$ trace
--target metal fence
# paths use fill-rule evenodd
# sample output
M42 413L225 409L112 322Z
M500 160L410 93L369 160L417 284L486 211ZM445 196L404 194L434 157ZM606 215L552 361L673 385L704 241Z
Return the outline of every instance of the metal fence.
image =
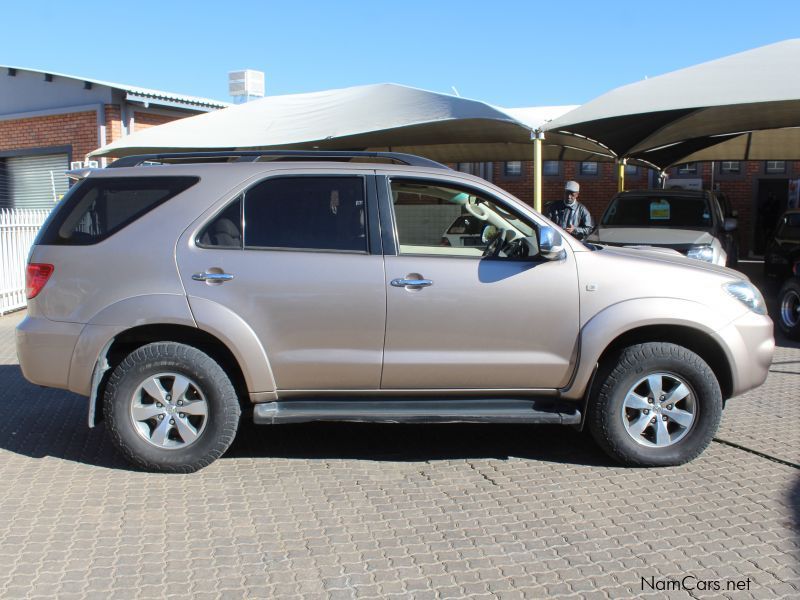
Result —
M9 209L0 211L0 315L26 306L25 281L26 263L29 250L36 235L49 213L49 210L25 209Z

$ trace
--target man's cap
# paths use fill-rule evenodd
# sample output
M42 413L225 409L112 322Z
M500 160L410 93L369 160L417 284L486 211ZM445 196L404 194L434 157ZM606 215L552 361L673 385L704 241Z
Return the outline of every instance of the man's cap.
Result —
M580 188L579 184L575 181L567 181L565 187L565 191L576 193L578 193L580 189Z

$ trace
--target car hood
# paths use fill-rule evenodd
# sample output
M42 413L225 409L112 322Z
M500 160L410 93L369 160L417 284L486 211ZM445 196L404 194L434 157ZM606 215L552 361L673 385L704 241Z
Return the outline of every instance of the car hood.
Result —
M588 241L618 245L634 245L685 246L695 244L711 244L714 238L708 230L646 227L599 227L589 236Z
M675 253L667 253L656 249L650 250L643 248L628 248L620 247L606 246L597 252L612 256L645 259L711 273L722 276L729 279L750 280L747 276L735 270L692 258L688 258L682 255Z

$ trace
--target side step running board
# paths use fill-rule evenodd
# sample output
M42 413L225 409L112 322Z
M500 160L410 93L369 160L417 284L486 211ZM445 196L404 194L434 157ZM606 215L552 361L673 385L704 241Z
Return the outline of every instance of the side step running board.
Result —
M338 398L334 400L287 400L255 404L253 420L257 424L297 423L315 421L380 422L389 423L452 423L465 422L567 424L580 425L581 415L576 406L560 404L552 400L512 399L493 399L409 400L387 399L378 401L357 399L347 400Z

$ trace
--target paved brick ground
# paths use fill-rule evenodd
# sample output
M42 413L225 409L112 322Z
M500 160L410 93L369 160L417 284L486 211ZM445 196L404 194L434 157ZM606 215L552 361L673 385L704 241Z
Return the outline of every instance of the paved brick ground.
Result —
M614 598L665 595L643 586L642 577L662 588L688 575L697 590L670 592L669 597L797 598L800 594L800 425L798 420L800 349L782 340L766 385L729 403L717 441L691 465L669 469L623 469L608 462L588 437L565 428L510 426L394 426L322 424L259 428L245 425L229 454L201 473L187 476L156 475L131 470L110 446L103 429L87 430L84 398L27 384L20 374L13 348L13 328L22 315L0 317L0 598L300 598L538 598L546 596ZM697 580L719 582L722 590L702 590ZM746 591L725 591L728 580L750 586Z

